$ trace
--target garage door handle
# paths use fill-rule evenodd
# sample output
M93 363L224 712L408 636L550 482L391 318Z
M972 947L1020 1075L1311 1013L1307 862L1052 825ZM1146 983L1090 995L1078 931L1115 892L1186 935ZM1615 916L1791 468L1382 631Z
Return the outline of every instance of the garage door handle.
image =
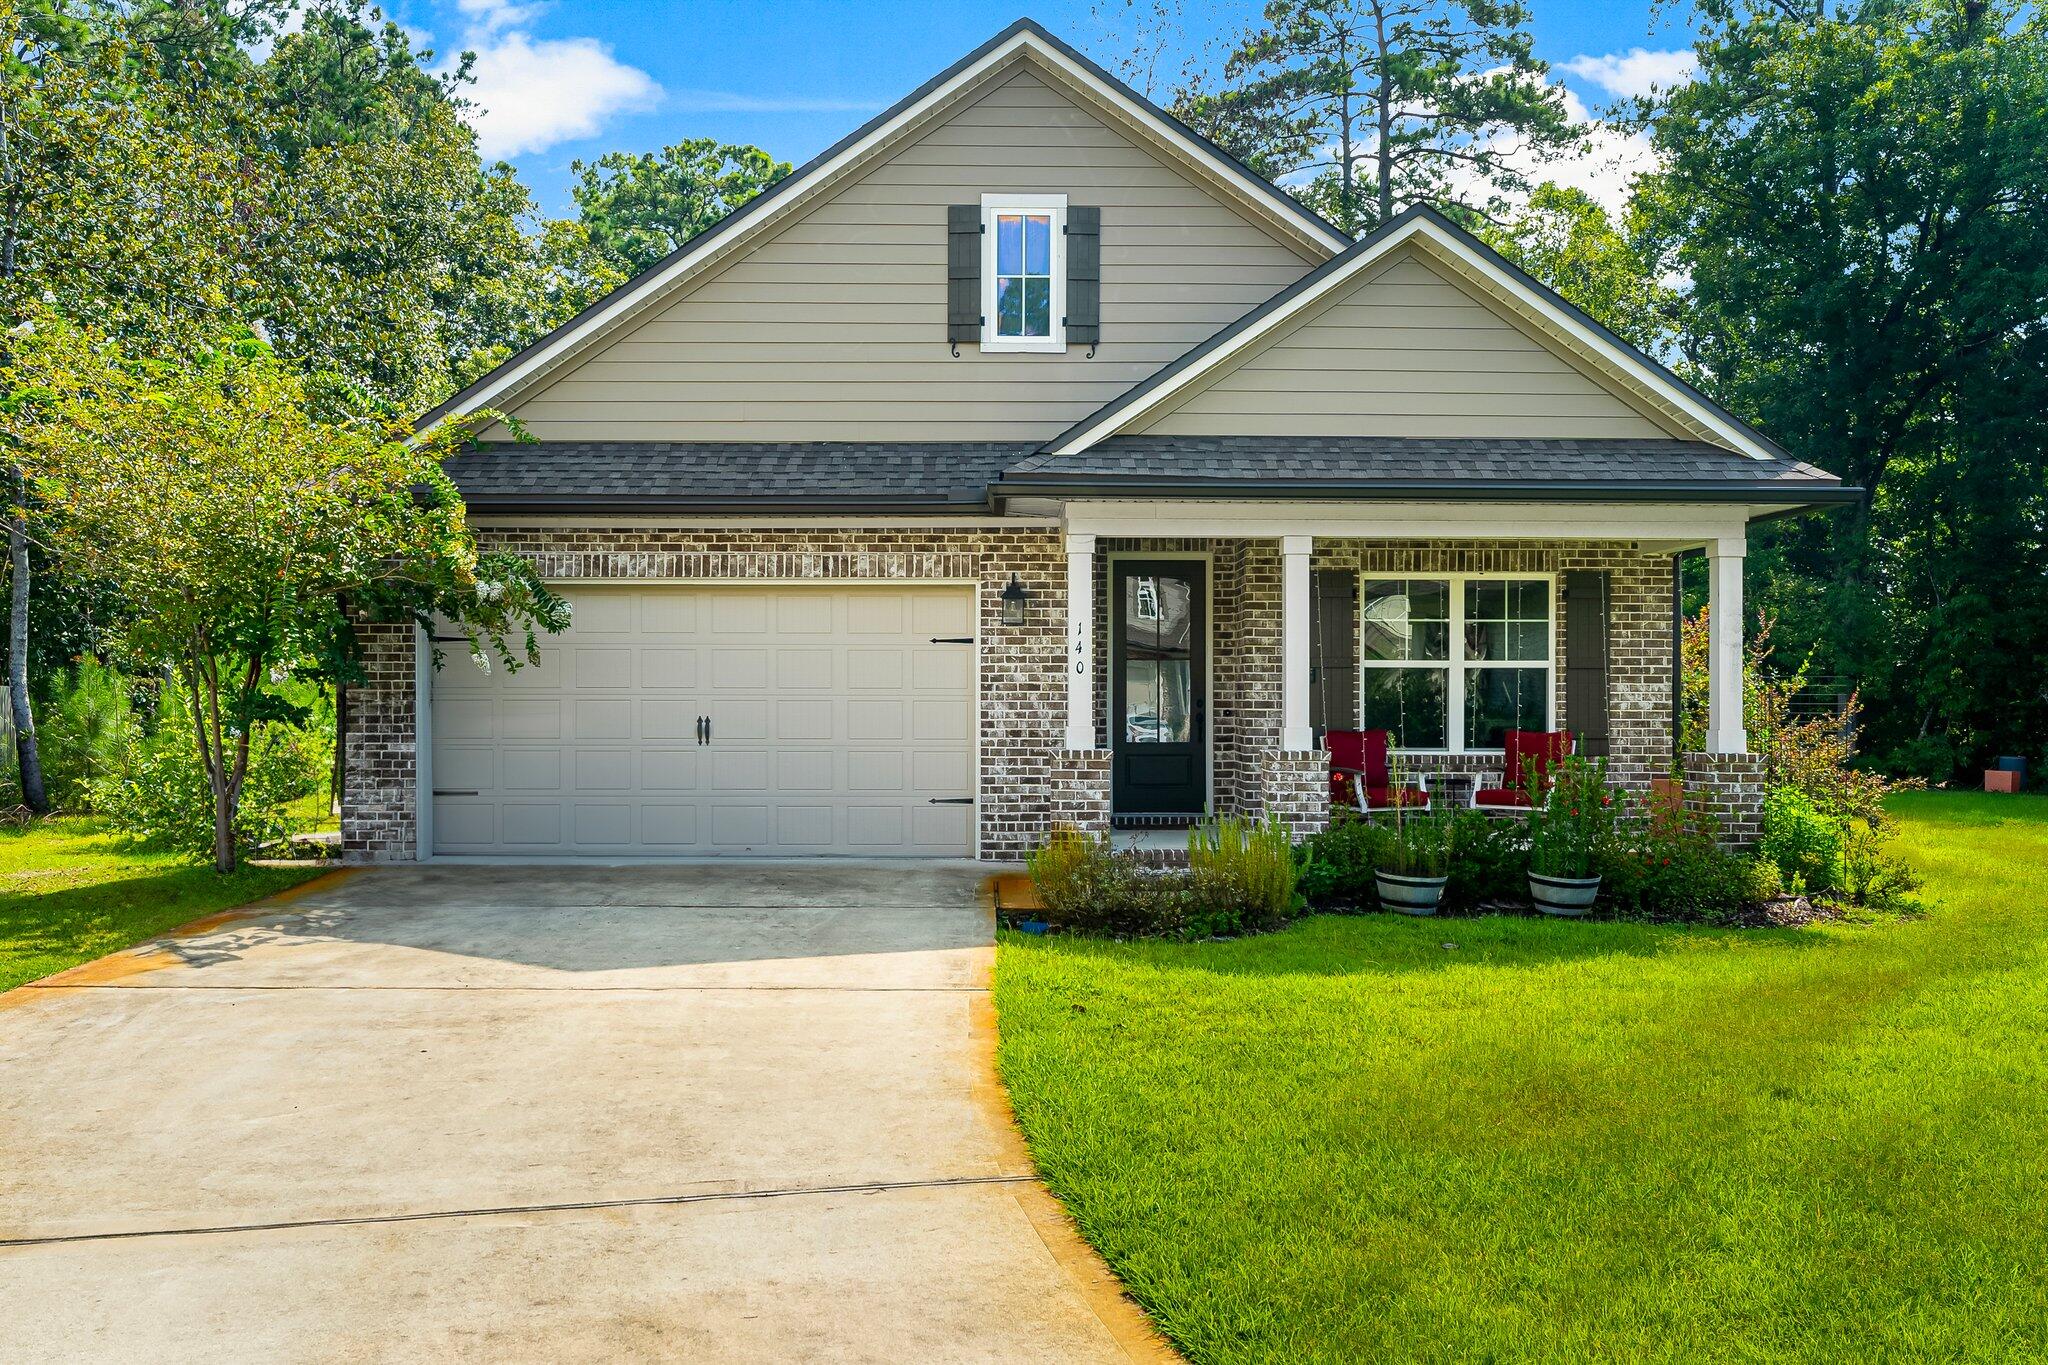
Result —
M932 637L929 643L964 644L973 644L973 637Z
M975 803L975 797L944 798L930 798L928 804L947 804L970 805Z
M466 796L473 797L481 794L476 790L433 789L432 793L433 797L453 797Z

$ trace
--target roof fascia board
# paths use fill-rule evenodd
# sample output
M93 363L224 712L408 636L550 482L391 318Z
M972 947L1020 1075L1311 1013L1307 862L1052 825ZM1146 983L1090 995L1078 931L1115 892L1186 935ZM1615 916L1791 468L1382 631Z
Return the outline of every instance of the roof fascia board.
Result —
M1401 481L1335 480L1234 480L1207 482L1185 478L1161 479L1153 476L1047 475L1004 476L994 487L999 496L1123 497L1173 497L1193 500L1322 499L1370 500L1411 499L1458 502L1625 503L1759 504L1801 506L1840 505L1859 501L1862 490L1833 484L1805 487L1731 481L1727 486L1679 482L1584 481L1555 483L1466 480Z
M1029 20L1019 20L663 259L519 352L420 418L421 433L456 411L483 406L549 368L598 332L664 293L678 281L768 225L913 124L944 106L1021 51L1054 68L1119 111L1129 123L1155 134L1254 209L1304 243L1338 254L1351 244L1339 230L1129 88L1106 71Z
M1046 448L1049 457L1078 454L1199 383L1311 309L1399 247L1418 240L1525 304L1529 311L1606 368L1663 397L1686 420L1741 453L1760 460L1790 459L1789 455L1645 355L1426 208L1418 206L1408 210L1214 338L1057 437Z

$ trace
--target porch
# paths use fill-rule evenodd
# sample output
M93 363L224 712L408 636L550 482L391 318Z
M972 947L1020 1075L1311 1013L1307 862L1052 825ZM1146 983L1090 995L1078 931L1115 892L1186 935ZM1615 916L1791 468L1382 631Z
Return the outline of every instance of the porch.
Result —
M1639 792L1677 765L1694 793L1717 807L1737 840L1753 833L1758 769L1742 727L1741 591L1747 508L1646 505L1074 503L1064 507L1068 660L1065 743L1055 772L1053 819L1089 828L1168 829L1207 815L1276 813L1304 835L1329 821L1325 729L1387 729L1410 772L1499 775L1507 729L1571 730L1581 753L1605 758L1616 783ZM1675 755L1677 559L1690 550L1709 557L1713 630L1709 740L1703 753Z

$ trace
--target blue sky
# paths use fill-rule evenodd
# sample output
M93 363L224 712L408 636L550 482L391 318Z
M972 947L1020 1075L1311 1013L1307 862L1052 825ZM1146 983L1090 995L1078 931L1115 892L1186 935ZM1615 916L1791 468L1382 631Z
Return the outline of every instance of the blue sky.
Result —
M1114 69L1117 52L1132 45L1117 16L1126 0L924 4L898 0L863 3L733 3L632 0L389 0L386 11L445 55L467 48L479 53L479 128L486 152L513 161L550 213L568 210L569 163L614 149L648 150L691 135L754 143L784 159L800 163L1024 13ZM1683 10L1655 12L1648 0L1531 0L1536 48L1583 110L1594 111L1617 96L1681 72L1690 39ZM1646 152L1617 136L1602 138L1591 160L1560 175L1612 201ZM1184 0L1185 27L1194 34L1237 30L1257 14L1257 0Z

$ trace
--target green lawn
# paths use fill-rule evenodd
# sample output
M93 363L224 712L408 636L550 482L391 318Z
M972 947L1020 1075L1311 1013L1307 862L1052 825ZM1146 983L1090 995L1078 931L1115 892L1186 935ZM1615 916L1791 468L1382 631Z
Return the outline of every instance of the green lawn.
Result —
M187 921L270 895L320 873L321 866L245 867L228 878L170 855L138 852L90 819L61 817L0 831L0 991L42 977L145 939Z
M1926 918L1792 930L1720 931L1516 919L1314 918L1278 935L1216 945L1117 944L1006 934L997 959L1002 1071L1039 1166L1090 1238L1167 1333L1195 1360L2003 1361L2048 1358L2048 799L1926 794L1898 799L1903 849L1928 880Z

